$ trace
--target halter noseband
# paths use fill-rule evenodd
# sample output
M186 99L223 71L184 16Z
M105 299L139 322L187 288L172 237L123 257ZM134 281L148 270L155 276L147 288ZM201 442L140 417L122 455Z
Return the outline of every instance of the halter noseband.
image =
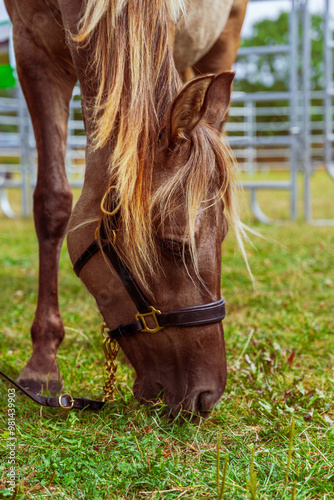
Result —
M106 255L136 307L138 311L135 317L135 321L125 325L120 325L116 328L107 332L111 340L116 340L140 332L155 333L166 327L172 326L183 327L192 327L216 323L222 321L225 317L225 302L222 298L214 302L201 305L192 306L166 312L162 312L151 305L145 296L128 268L119 256L113 244L109 241L102 243L96 238L77 260L74 266L74 271L78 277L82 269L91 258L101 250ZM156 325L152 328L148 325L147 320L150 316ZM103 241L104 231L100 229L101 242Z

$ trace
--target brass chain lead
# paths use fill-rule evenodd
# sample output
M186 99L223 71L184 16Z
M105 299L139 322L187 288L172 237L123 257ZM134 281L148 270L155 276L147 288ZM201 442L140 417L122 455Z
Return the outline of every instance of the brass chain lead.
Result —
M111 340L110 337L105 335L104 331L107 327L106 323L102 323L101 332L103 339L103 349L105 354L105 358L104 365L107 377L104 387L105 397L104 395L103 401L113 402L115 398L114 395L116 380L115 375L117 368L116 358L119 350L119 346L115 340Z

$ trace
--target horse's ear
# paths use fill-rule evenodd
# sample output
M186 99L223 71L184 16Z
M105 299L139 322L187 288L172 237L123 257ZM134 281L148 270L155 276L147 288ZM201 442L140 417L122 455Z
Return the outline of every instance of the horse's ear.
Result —
M227 71L216 75L213 80L207 92L206 99L206 109L204 119L206 122L219 131L221 131L226 120L227 120L231 97L233 78L234 80L235 73L231 71Z
M206 96L208 89L212 83L215 75L206 75L194 79L190 81L185 85L172 103L169 122L169 141L170 145L175 145L182 140L187 139L191 132L197 125L204 116L207 109L207 101Z

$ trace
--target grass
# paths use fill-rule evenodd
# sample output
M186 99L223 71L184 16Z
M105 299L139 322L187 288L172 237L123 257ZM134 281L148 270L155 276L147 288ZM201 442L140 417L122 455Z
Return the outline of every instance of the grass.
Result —
M222 261L222 291L228 306L228 315L224 323L229 371L226 393L208 420L181 426L169 420L162 408L140 406L132 396L133 371L125 363L118 366L116 402L97 413L42 409L16 392L16 468L18 485L15 497L7 488L0 489L0 498L115 499L265 499L332 500L334 496L334 313L333 291L334 279L334 228L309 226L301 222L265 227L250 221L252 227L266 235L266 240L253 238L256 248L248 247L250 264L257 281L257 291L253 289L232 235L227 238ZM29 358L31 347L29 333L37 298L37 245L31 220L10 221L2 218L0 222L2 244L0 254L1 368L15 378ZM94 302L75 276L64 247L61 258L60 285L60 303L67 334L59 352L59 364L68 390L73 394L101 398L103 382L103 358L99 332L100 320ZM7 383L0 380L0 451L1 455L0 482L4 486L8 474ZM333 187L323 174L318 174L313 186L314 204L318 217L331 216ZM281 218L288 211L284 195L264 193L260 195L262 207L267 206L269 215Z

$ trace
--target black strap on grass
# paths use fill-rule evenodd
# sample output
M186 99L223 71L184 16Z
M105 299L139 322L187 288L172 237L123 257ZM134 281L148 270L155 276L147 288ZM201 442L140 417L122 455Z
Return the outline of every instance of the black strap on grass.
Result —
M82 410L84 409L93 410L98 410L102 409L106 402L96 400L92 400L84 398L74 398L69 394L65 393L57 397L53 397L43 396L37 395L26 389L22 385L17 382L0 370L0 375L2 376L23 393L36 403L42 406L53 407L60 407L66 410L70 410L73 408Z

